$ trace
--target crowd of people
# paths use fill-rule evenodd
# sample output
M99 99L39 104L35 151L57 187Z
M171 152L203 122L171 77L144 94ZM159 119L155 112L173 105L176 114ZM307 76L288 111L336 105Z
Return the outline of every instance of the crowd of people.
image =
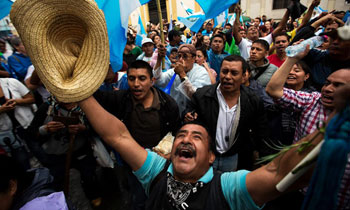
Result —
M305 183L297 183L291 191L281 197L274 187L295 165L303 156L290 152L266 165L256 164L259 158L279 152L274 145L285 146L307 140L325 126L335 110L335 91L350 84L350 40L339 36L338 28L344 27L346 11L325 12L312 18L315 9L321 0L313 0L306 12L298 19L291 19L291 10L287 9L278 24L264 15L253 19L249 22L240 22L241 10L238 4L235 8L236 19L233 24L228 23L214 27L214 20L207 21L198 32L192 32L187 28L178 24L164 24L165 40L162 44L159 26L149 23L147 27L147 37L143 37L140 47L135 43L137 34L130 26L124 51L122 69L113 69L110 65L105 81L94 95L83 101L74 103L61 102L48 92L38 76L19 36L4 37L0 39L1 64L0 71L0 172L0 209L19 209L32 201L35 197L48 196L64 190L67 153L71 161L70 166L79 170L85 195L96 208L101 204L103 191L99 186L96 171L98 167L91 144L97 139L103 140L104 145L116 164L123 167L124 186L131 196L125 198L129 209L260 209L300 209L305 195ZM337 209L348 209L350 205L350 155L337 197ZM315 36L323 36L323 45L312 49L308 46L295 56L287 57L286 48ZM170 155L152 151L169 131L175 138ZM68 199L61 204L64 208L75 209ZM34 167L34 162L39 162L40 168ZM54 194L58 200L62 194ZM168 30L170 25L174 25L174 29Z

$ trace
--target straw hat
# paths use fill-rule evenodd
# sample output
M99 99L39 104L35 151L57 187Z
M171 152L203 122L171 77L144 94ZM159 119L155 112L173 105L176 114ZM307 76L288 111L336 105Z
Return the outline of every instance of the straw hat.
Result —
M28 54L38 74L46 88L60 101L68 103L82 100L90 96L99 88L106 76L109 66L109 49L106 25L103 13L97 6L94 0L17 0L13 4L10 16L12 22L16 28L22 40Z

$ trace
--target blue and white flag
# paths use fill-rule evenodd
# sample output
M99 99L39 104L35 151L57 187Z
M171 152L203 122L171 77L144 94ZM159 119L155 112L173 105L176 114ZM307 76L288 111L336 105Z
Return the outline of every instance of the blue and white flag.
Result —
M327 12L328 11L323 9L319 6L318 6L314 8L315 14L316 15L312 15L314 16L309 20L311 20L317 17L323 12Z
M218 15L215 19L214 17L214 28L218 25L222 27L225 25L226 20L228 16L228 9Z
M214 18L227 9L233 4L237 3L239 1L237 0L196 0L197 2L201 7L205 14L207 20L208 19Z
M143 37L144 39L147 35L142 22L141 17L142 16L139 16L137 29L137 33L135 41L135 43L137 46L141 46L142 44Z
M109 39L110 51L110 60L114 73L122 68L123 57L123 53L127 40L126 36L128 27L128 23L129 17L132 12L143 4L147 3L151 0L95 0L99 7L104 13L107 26L108 35Z
M1 0L0 3L0 20L7 16L8 15L9 15L13 1L9 0Z
M202 13L196 13L186 17L178 17L178 20L181 22L192 31L197 32L198 32L205 21L205 15Z
M181 1L180 2L180 3L184 10L186 11L187 15L192 15L194 13L193 9L191 9L187 6Z

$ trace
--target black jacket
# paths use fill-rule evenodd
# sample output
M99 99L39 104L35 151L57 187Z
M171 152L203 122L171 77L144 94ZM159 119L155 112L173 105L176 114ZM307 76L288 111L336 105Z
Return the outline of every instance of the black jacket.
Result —
M246 87L241 86L240 94L241 106L241 112L236 134L238 138L236 142L227 152L220 154L216 151L216 141L212 141L212 148L217 156L230 156L238 153L239 156L238 161L238 169L251 169L253 162L252 153L255 149L259 151L262 146L263 142L268 136L269 132L268 133L267 119L262 100ZM193 96L188 111L195 110L198 115L198 120L206 125L212 138L215 139L216 135L217 122L219 113L219 104L216 91L219 83L199 88Z
M115 116L125 124L128 129L131 122L130 117L134 107L133 106L132 95L130 90L118 90L120 91L106 92L98 91L93 95L99 103L110 113ZM159 111L160 131L160 136L163 137L170 131L174 135L177 130L181 124L180 118L179 111L177 104L173 98L157 88L154 88L158 94L161 106Z

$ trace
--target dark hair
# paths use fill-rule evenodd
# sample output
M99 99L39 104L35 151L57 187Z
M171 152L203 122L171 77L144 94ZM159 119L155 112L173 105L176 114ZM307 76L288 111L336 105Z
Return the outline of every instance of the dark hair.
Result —
M206 46L203 46L196 48L196 50L201 51L204 57L207 58L208 58Z
M265 50L268 51L269 51L269 45L267 41L262 39L260 39L253 41L253 43L251 44L255 44L256 43L262 45Z
M285 32L280 32L276 34L273 36L274 42L276 38L276 37L281 36L285 36L287 39L289 43L290 36Z
M129 74L129 70L132 69L138 69L142 68L146 69L150 76L150 78L153 78L153 73L152 68L149 63L146 62L142 60L137 60L133 62L129 65L129 67L127 71L127 75Z
M211 46L212 42L214 39L214 38L218 37L222 39L225 45L225 38L223 34L219 33L217 34L216 34L210 38L210 42L209 46Z
M209 131L208 127L202 122L198 120L196 120L189 122L185 122L176 130L175 135L175 139L178 133L181 129L184 126L189 124L193 124L198 125L204 128L206 131L208 135L208 141L209 151L213 151L214 145L214 143L210 134Z
M156 36L160 36L159 37L161 40L161 36L158 34L154 35L152 38L153 43L154 41Z
M0 155L0 172L1 170L0 177L0 193L4 193L8 192L10 185L10 180L17 180L17 188L20 188L24 185L22 184L26 179L26 173L25 169L22 168L19 163L18 163L12 158L5 155ZM17 189L20 190L22 189Z
M230 26L232 29L232 25L230 23L226 23L228 24L225 24L225 26Z
M228 55L230 56L226 56L221 63L221 65L220 65L221 67L224 61L233 62L233 61L237 62L241 62L242 66L242 71L243 75L248 69L249 71L249 65L244 58L238 55Z
M13 36L10 41L11 45L15 47L17 47L22 43L21 39L17 36Z
M253 19L259 19L259 22L261 22L261 18L260 17L257 17Z
M175 36L180 36L180 33L176 30L171 30L170 32L169 30L168 37L169 41L173 41Z
M300 60L294 64L296 64L296 65L304 71L305 75L308 74L309 74L309 78L304 82L303 88L309 88L311 86L311 82L309 81L312 81L311 74L311 70L309 66L308 67L307 63L302 60Z

